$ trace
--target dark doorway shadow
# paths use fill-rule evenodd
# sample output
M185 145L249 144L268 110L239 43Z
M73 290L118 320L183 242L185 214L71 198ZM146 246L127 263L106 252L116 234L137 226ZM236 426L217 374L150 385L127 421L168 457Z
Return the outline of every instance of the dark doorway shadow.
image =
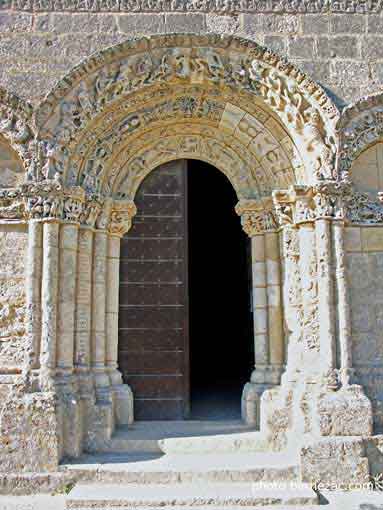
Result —
M189 305L190 358L191 406L191 419L210 419L214 420L233 419L240 419L240 405L243 386L249 379L253 365L253 341L250 299L250 287L251 269L249 247L249 241L240 224L240 219L236 214L234 208L238 200L232 185L222 172L206 163L190 160L188 164L187 175L188 205Z

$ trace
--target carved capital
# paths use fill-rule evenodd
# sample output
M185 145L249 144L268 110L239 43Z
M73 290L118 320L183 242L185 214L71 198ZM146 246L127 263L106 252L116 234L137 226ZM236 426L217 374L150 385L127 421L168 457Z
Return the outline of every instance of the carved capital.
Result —
M49 181L44 181L36 183L30 183L22 185L21 192L26 205L26 209L27 217L31 219L44 220L50 220L54 219L63 221L74 222L79 222L83 207L85 196L84 190L78 187L66 188L58 181L53 180Z
M133 201L114 201L111 211L109 230L110 234L121 237L130 230L132 222L132 218L136 215L137 209Z
M280 225L294 225L313 222L318 219L344 219L345 215L344 197L347 192L344 184L340 184L333 182L329 182L311 186L300 186L296 185L291 187L287 190L277 190L273 192L273 199L276 212L278 219Z
M241 224L244 231L251 237L258 234L278 228L277 222L275 218L275 214L273 209L271 200L260 201L248 199L249 200L244 199L239 201L235 208L236 213L241 217Z
M94 228L96 224L97 219L103 206L103 202L102 198L98 195L91 195L87 197L87 198L83 206L82 212L80 217L80 221L81 225L88 227Z

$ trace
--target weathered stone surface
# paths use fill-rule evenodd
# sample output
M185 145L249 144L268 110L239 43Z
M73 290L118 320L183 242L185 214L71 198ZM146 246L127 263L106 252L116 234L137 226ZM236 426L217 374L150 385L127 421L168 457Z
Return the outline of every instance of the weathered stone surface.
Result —
M363 439L349 438L336 438L332 437L315 441L302 447L300 455L302 480L307 482L314 483L364 483L369 480L369 466Z
M16 395L10 390L15 380L1 380L7 404L1 411L1 439L7 455L4 470L56 470L59 457L107 447L116 424L132 424L134 398L117 369L118 321L118 257L120 237L129 230L137 208L133 202L139 185L155 167L174 159L191 158L209 161L227 176L238 196L237 212L245 232L251 237L255 367L243 395L243 416L251 424L260 424L263 441L271 450L301 451L301 463L303 478L338 476L339 480L358 480L369 472L364 446L383 419L383 397L380 390L383 374L382 323L383 207L380 193L381 173L382 99L378 96L364 99L341 115L329 95L316 83L318 75L331 95L339 94L344 101L371 86L370 59L380 60L379 38L366 34L367 16L321 15L316 26L314 10L307 19L281 6L267 7L259 15L241 5L231 17L226 6L210 10L175 8L153 12L157 7L122 2L115 6L96 4L94 12L48 12L39 6L20 19L21 27L32 15L34 32L19 35L16 20L8 20L12 32L0 39L0 54L7 81L28 72L31 80L22 87L34 100L45 94L44 85L33 87L34 73L47 83L78 60L82 62L53 88L35 109L1 90L1 168L0 219L6 226L0 240L4 276L0 286L3 326L0 353L4 375L21 377L25 384ZM27 285L23 268L27 234L23 224L41 225L40 242L29 231ZM126 34L163 33L168 35L131 40L82 60L92 52L126 39ZM283 58L285 53L312 71L314 80ZM280 51L281 57L254 43L256 37ZM25 363L24 333L35 351ZM238 33L250 35L250 41L232 37Z

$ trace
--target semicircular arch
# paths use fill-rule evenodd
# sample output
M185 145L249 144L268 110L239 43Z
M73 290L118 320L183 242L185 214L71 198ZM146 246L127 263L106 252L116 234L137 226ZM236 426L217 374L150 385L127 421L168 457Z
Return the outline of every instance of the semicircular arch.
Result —
M224 134L231 130L243 138L239 124L250 120L255 125L258 120L253 111L256 106L269 120L253 131L260 139L273 141L283 132L285 148L279 139L273 148L280 150L282 155L289 151L300 161L294 165L294 181L308 185L319 180L336 178L334 170L336 147L335 125L338 118L338 111L322 89L296 67L256 43L239 38L213 35L174 34L165 36L144 37L137 40L130 40L100 52L78 66L59 82L37 109L34 119L45 150L46 161L42 172L45 178L60 174L67 184L83 183L84 165L94 164L95 157L101 155L103 144L130 144L132 139L127 136L122 140L117 128L116 120L129 124L128 110L140 111L142 119L150 117L156 99L163 98L163 108L170 107L170 121L174 123L179 112L183 115L183 128L188 122L204 128L210 123L202 106L195 118L187 108L209 92L211 105L215 98L223 106L220 119L216 119L216 128ZM106 151L103 155L107 173L113 171L106 159L116 160ZM179 109L174 109L176 101L170 101L170 95L177 96ZM249 144L242 143L244 152L249 152ZM248 176L253 171L248 167Z

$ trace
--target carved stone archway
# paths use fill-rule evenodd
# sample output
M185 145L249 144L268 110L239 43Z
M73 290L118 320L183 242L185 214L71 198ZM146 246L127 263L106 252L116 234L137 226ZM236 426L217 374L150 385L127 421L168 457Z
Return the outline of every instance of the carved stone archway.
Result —
M122 382L117 366L119 260L120 237L129 230L136 208L133 201L138 187L147 174L160 164L179 158L195 158L210 162L227 176L240 199L236 209L252 244L254 305L257 317L255 328L258 349L252 378L244 393L244 417L253 423L260 422L267 446L274 449L299 448L304 438L371 434L371 407L361 388L349 385L350 373L347 297L344 269L343 228L347 210L346 187L340 180L336 164L338 111L323 90L296 67L254 42L227 36L178 34L131 40L92 56L62 79L34 112L34 162L28 172L30 182L14 192L23 207L20 219L28 221L28 276L29 330L33 346L26 387L48 399L51 418L57 422L57 460L63 455L78 456L83 449L94 450L107 446L115 425L132 423L132 393ZM284 336L288 337L290 359L281 386L278 386L284 360ZM339 374L335 353L338 340L343 343L345 364ZM334 288L340 303L335 311ZM47 457L41 454L41 466L45 467ZM21 461L15 453L14 465ZM59 400L55 408L52 395Z

